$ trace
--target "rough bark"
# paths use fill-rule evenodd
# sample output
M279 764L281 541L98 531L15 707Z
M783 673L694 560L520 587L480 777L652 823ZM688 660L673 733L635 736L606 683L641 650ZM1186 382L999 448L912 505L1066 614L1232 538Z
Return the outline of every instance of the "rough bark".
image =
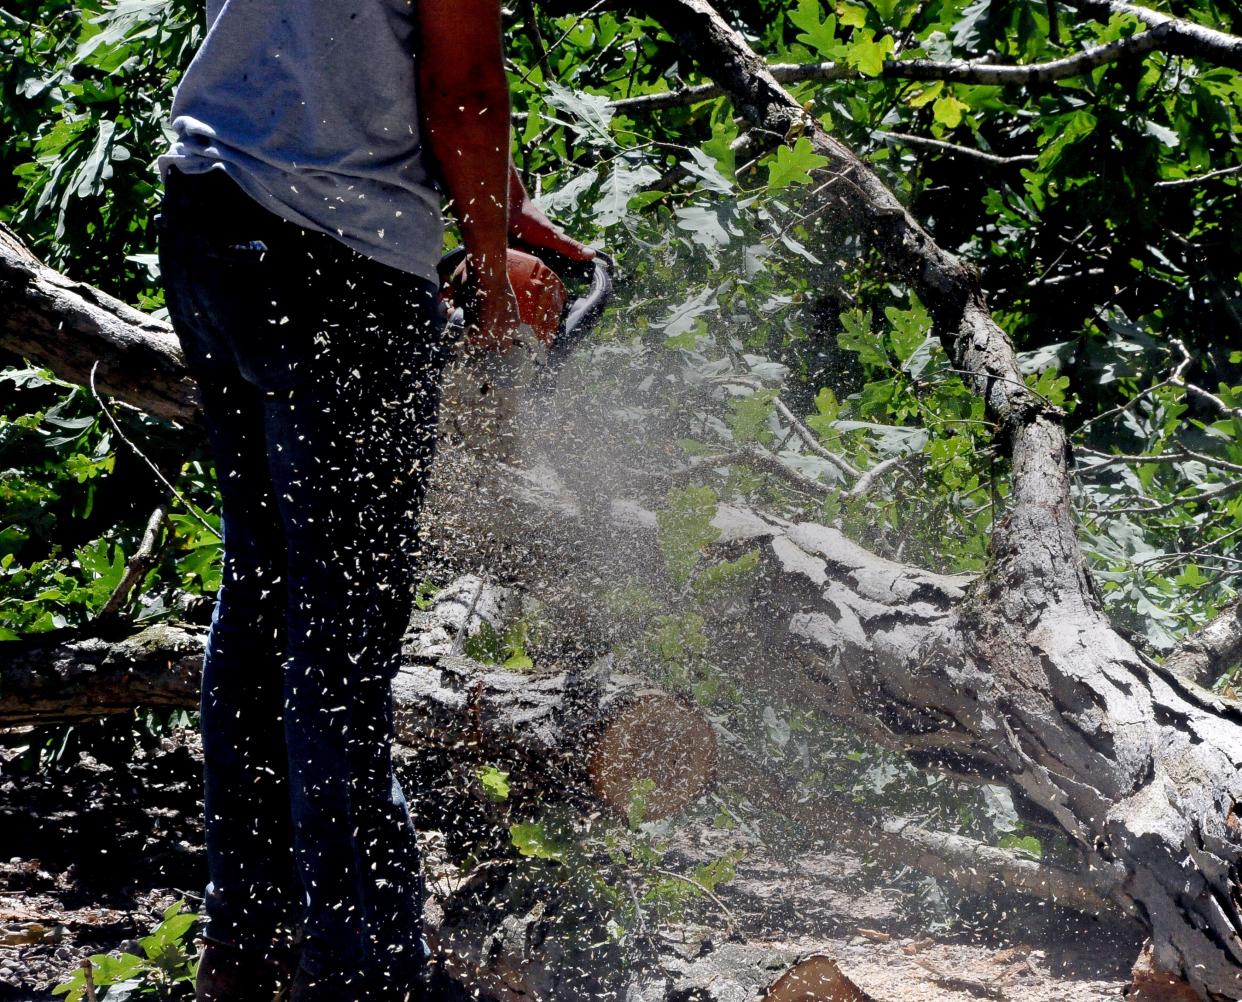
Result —
M646 815L653 820L675 814L704 791L716 775L717 744L711 726L699 709L650 686L640 678L612 672L606 662L587 672L525 675L453 655L426 655L410 650L393 684L397 739L406 746L427 750L439 748L501 764L510 771L512 785L552 791L562 799L579 791L597 805L624 816L637 780L648 779L656 784L646 800ZM7 644L0 700L0 727L77 721L142 708L197 708L205 630L164 623L115 641L96 637Z
M1127 3L1122 0L1066 0L1070 5L1106 23L1116 14L1132 16L1153 30L1162 29L1167 31L1167 39L1163 47L1174 53L1207 61L1242 71L1242 39L1219 30L1171 16L1150 8Z
M891 706L905 706L908 733L965 739L957 752L997 770L1016 788L1052 813L1069 833L1112 865L1120 879L1113 896L1150 925L1156 965L1185 977L1203 995L1242 998L1242 890L1238 885L1242 851L1236 807L1242 791L1239 767L1242 712L1149 663L1113 630L1101 612L1075 534L1069 491L1068 444L1060 414L1026 389L1009 339L991 318L975 274L938 246L854 153L825 132L772 77L765 64L704 0L672 0L647 10L727 93L751 127L777 139L804 133L828 163L818 174L829 204L914 287L930 309L946 351L986 403L1012 459L1012 506L994 532L989 570L925 642L901 654L883 642L892 634L882 601L848 610L832 594L835 581L855 581L869 564L841 558L842 542L815 525L782 529L793 548L783 550L820 588L830 611L796 614L789 629L821 648L827 676L856 691L879 682ZM857 635L874 639L870 651L855 648Z
M7 352L53 370L62 379L87 385L93 364L100 363L95 382L100 391L160 416L192 422L197 418L197 389L185 370L178 342L169 326L90 286L69 279L41 263L7 227L0 223L0 345Z
M1232 604L1211 621L1185 639L1165 660L1165 667L1175 674L1201 686L1210 687L1229 669L1242 665L1242 600Z

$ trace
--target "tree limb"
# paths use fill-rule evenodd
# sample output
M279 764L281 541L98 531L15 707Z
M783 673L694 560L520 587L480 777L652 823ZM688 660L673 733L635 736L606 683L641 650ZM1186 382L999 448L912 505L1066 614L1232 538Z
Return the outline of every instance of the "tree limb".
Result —
M0 317L0 341L5 351L54 370L60 378L87 386L93 365L100 364L97 382L102 391L157 415L192 423L197 420L197 388L184 368L179 343L169 326L84 283L74 282L41 263L5 225L0 222L0 301L5 305Z
M1118 0L1066 0L1068 5L1083 11L1100 21L1107 22L1117 13L1134 17L1153 30L1159 29L1166 32L1162 48L1172 53L1198 58L1237 70L1242 70L1242 38L1157 11Z
M1009 65L980 60L887 59L878 76L866 75L847 63L834 62L773 64L768 67L774 79L782 83L849 81L865 82L880 79L898 79L916 81L942 81L962 84L1032 86L1080 76L1119 60L1138 57L1161 49L1165 38L1174 29L1163 27L1092 47L1061 59L1026 65ZM723 96L726 90L714 82L612 101L609 107L627 113L640 113L693 104Z
M1242 665L1242 599L1235 602L1204 626L1184 639L1181 643L1165 660L1165 667L1177 675L1202 686L1211 687L1227 669Z

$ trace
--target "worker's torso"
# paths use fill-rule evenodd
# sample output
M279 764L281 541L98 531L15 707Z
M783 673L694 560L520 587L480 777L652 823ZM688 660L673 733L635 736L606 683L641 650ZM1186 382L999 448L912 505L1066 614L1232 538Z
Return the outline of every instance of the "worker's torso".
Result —
M159 165L194 174L220 165L261 205L291 221L333 234L356 250L389 265L432 278L441 247L442 223L439 198L420 155L414 44L416 0L208 0L208 34L177 89L172 110L175 144Z

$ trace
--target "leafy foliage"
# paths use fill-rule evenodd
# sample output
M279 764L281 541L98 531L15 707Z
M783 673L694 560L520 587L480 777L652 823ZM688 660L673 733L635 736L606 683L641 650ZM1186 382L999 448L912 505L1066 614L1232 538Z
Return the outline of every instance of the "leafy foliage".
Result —
M161 999L190 998L197 964L191 941L187 938L198 919L198 915L184 910L184 898L165 909L161 922L151 934L138 940L142 954L122 953L118 956L97 954L90 957L92 985L105 990L100 997L110 1002L120 1002L138 996L153 996ZM67 1002L80 1002L88 997L86 969L79 968L71 978L53 988L53 995L64 995Z

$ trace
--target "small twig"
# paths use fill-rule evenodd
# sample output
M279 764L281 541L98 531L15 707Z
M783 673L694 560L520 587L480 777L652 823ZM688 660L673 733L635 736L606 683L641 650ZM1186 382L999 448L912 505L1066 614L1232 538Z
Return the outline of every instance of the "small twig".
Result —
M167 503L161 503L151 513L138 548L128 561L122 578L103 607L95 618L96 622L112 618L120 614L127 604L133 589L154 563L162 533L162 527L168 511Z
M862 477L862 472L848 461L825 448L810 429L795 416L780 397L774 397L774 405L777 411L796 432L803 442L812 453L837 466L842 472L855 479Z
M519 7L523 21L523 26L532 47L534 58L534 65L539 66L545 64L547 59L547 52L536 18L536 14L532 0L520 0Z
M97 1002L97 998L93 976L93 962L88 958L82 958L80 966L84 973L85 987L85 991L88 1002Z
M1010 156L1002 156L940 140L904 133L881 130L873 130L872 134L887 140L894 140L914 145L919 145L941 150L952 154L966 156L996 165L1008 165L1038 161L1038 156L1034 154L1022 154Z
M595 12L609 0L598 0L590 8L575 18L573 22L551 45L547 46L544 56L544 60L559 48L573 31L587 18ZM540 64L536 64L526 71L520 82L524 84Z
M1142 454L1108 453L1085 446L1079 446L1076 451L1087 455L1103 458L1102 462L1094 464L1078 472L1087 473L1120 463L1129 465L1164 464L1192 460L1220 469L1242 474L1242 464L1233 463L1178 445L1174 451L1147 455Z
M1225 485L1222 489L1215 491L1203 491L1176 497L1167 502L1156 502L1148 506L1131 506L1120 508L1110 508L1099 505L1091 505L1090 509L1093 513L1111 517L1123 514L1159 514L1186 504L1211 502L1230 498L1242 491L1242 480Z
M1181 351L1182 359L1174 368L1169 377L1142 391L1126 402L1085 421L1077 430L1080 434L1095 424L1127 411L1141 400L1167 385L1180 385L1181 375L1193 359L1181 340L1174 338L1169 342Z
M1047 397L1024 382L991 372L978 372L949 367L945 367L945 371L965 376L970 376L984 380L997 380L1023 389L1042 400L1045 404L1055 412L1061 409Z
M1196 185L1205 181L1217 178L1234 175L1242 172L1242 165L1238 165L1207 172L1199 175L1178 179L1172 179L1156 182L1153 187L1160 189L1167 189L1184 187Z
M1182 377L1178 377L1173 380L1175 384L1181 386L1191 395L1209 402L1225 415L1234 418L1242 419L1242 408L1234 408L1225 403L1220 397L1194 384L1187 382Z
M884 474L909 460L911 455L900 455L881 461L861 476L849 492L849 496L857 498L865 496Z
M97 391L95 379L100 362L96 360L91 369L89 379L89 389L97 405L108 421L116 435L126 445L149 467L161 484L170 492L171 496L181 503L205 529L218 539L222 538L219 532L210 525L164 475L152 460L132 441L124 433L116 419Z
M728 923L730 936L744 942L746 938L741 931L735 916L719 897L702 883L693 877L674 871L656 867L655 872L667 877L680 880L696 888L709 898L720 910Z

